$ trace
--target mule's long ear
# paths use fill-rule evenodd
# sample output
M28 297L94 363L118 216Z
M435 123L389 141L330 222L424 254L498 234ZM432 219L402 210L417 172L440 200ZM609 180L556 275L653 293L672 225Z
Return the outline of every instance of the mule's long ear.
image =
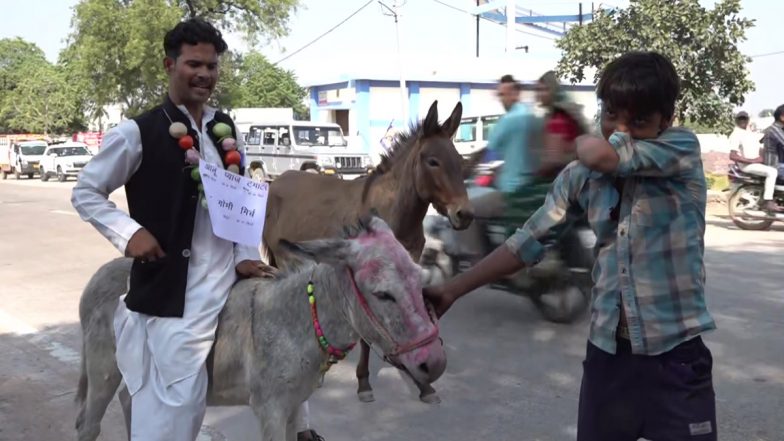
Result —
M432 104L423 123L423 131L425 137L438 135L441 130L438 120L438 111L437 106L438 102L436 99Z
M441 127L444 134L448 136L451 139L455 134L459 127L461 121L463 106L462 108L462 103L458 101L455 107L448 120L445 121Z
M294 243L282 238L278 243L284 250L302 258L315 261L319 263L345 263L350 255L351 244L348 240L340 239L323 239Z

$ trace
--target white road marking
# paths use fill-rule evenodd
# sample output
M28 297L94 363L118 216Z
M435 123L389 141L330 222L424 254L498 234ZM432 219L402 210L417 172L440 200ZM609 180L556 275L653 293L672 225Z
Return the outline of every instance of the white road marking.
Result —
M60 210L51 210L50 212L52 213L65 215L74 216L78 216L78 214L74 212L70 211Z
M12 333L18 335L26 335L38 333L39 330L20 320L0 309L0 331L3 332Z

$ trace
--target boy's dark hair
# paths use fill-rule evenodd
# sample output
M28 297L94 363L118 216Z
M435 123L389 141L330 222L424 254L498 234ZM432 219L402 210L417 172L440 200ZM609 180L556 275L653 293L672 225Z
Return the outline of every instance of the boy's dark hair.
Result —
M780 105L780 106L776 108L773 115L774 117L774 121L779 123L782 116L783 114L784 116L784 105Z
M228 48L227 44L223 38L221 32L208 22L200 18L194 18L180 22L172 29L166 33L164 40L164 48L166 56L176 59L181 53L182 44L196 45L200 43L212 44L219 55L223 54Z
M668 119L674 115L675 104L680 92L680 81L677 73L673 65L667 58L656 52L631 52L623 55L608 64L604 69L597 87L597 96L603 103L614 111L625 110L635 117L644 117L657 112L661 114L663 118Z
M514 85L515 89L519 91L522 90L522 84L521 84L510 74L506 74L501 77L500 82L502 84L508 84L510 83Z

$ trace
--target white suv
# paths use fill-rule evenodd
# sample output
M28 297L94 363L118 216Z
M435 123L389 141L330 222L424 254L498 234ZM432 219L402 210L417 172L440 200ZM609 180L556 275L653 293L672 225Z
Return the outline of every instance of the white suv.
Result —
M56 176L60 182L66 181L68 177L77 177L79 173L82 169L93 156L85 143L71 142L66 143L50 145L45 151L40 163L40 175L42 181L47 181L49 177Z

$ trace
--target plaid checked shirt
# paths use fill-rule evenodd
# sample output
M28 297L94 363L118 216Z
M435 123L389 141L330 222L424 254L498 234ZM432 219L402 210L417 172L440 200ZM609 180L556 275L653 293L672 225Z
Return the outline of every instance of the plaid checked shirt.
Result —
M592 274L594 283L589 341L606 352L616 353L616 329L619 323L622 301L626 314L632 351L637 354L656 355L670 350L679 344L716 327L706 307L704 292L705 273L703 260L704 248L706 186L698 140L690 130L671 127L654 140L632 140L627 134L615 133L609 139L621 158L614 176L591 171L576 161L567 166L555 180L543 206L507 241L507 246L526 264L533 265L542 258L544 247L538 240L554 227L585 214L597 238L595 250L596 260ZM621 194L615 189L616 176L623 185ZM620 201L617 220L610 215Z

